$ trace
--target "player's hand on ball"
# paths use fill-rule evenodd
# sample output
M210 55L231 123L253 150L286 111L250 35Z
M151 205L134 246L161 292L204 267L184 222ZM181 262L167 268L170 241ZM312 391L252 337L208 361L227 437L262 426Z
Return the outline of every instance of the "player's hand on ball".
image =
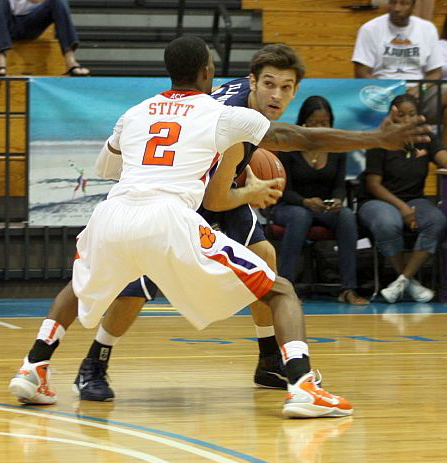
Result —
M265 208L275 204L279 200L282 195L282 191L284 188L284 178L278 178L267 180L261 180L255 176L249 165L246 169L247 176L245 186L249 192L249 203L252 207L259 208Z

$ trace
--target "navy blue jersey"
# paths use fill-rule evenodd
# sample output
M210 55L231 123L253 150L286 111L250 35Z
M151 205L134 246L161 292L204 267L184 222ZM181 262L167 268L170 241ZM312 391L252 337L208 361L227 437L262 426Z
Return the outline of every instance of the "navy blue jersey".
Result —
M211 95L214 99L224 104L225 105L243 107L248 107L248 97L250 93L249 77L244 77L242 78L234 79L224 84L215 91Z
M212 97L225 105L243 107L248 107L248 99L250 92L249 77L244 77L242 78L234 79L224 84L211 94ZM244 158L239 164L236 169L236 177L240 175L245 169L245 168L251 159L253 153L257 147L249 143L244 143Z

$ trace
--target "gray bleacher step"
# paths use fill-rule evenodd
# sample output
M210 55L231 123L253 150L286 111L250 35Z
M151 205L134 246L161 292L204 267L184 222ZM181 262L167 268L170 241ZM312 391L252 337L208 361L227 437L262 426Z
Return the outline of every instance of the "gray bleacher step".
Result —
M120 48L125 47L145 47L150 46L155 42L163 41L164 42L169 41L176 37L176 28L151 29L133 28L121 28L113 33L109 28L93 27L79 27L78 32L81 42L82 48L90 48L95 47L99 48L116 47ZM262 37L261 33L243 30L233 30L232 34L233 42L237 48L245 48L261 41ZM206 41L210 43L212 39L211 31L191 28L184 30L188 33L201 36ZM223 39L223 33L219 36Z
M101 63L94 61L84 60L83 64L89 67L92 76L103 76L126 77L167 77L166 71L164 65L160 62L156 61L143 63L127 62L117 62L109 61ZM243 63L233 63L229 75L232 77L242 77L247 75L248 64L245 62ZM216 71L216 77L222 77L220 73Z
M137 7L134 0L70 0L73 19L80 38L80 46L77 52L77 57L84 65L89 67L93 75L126 76L152 76L166 75L163 62L163 51L166 46L177 34L178 6L180 0L146 0ZM245 75L248 69L248 64L252 56L262 43L262 18L260 13L241 9L241 0L186 0L186 8L183 23L183 32L199 35L212 45L212 29L214 10L219 3L225 3L230 13L232 25L232 47L228 75L234 76ZM220 76L222 66L219 58L215 52L216 75ZM221 18L219 36L222 43L224 35L223 30L224 22Z
M125 10L108 9L106 10L89 8L87 9L72 9L72 17L73 21L76 26L88 26L97 25L114 26L118 27L132 25L136 27L165 27L174 26L177 22L177 11L173 10L157 10L154 12L139 9ZM213 23L214 13L214 9L202 10L195 10L187 9L184 15L184 26L204 28L211 27ZM230 12L232 26L236 28L244 28L251 29L255 26L259 31L262 26L261 21L253 21L254 17L259 17L259 14L248 10Z
M146 0L137 2L134 0L70 0L70 6L72 10L76 8L119 8L123 9L142 8L153 11L153 10L163 8L178 9L180 3L179 0ZM221 3L225 5L228 10L241 10L241 0L186 0L186 8L207 8L214 7Z
M98 58L99 53L101 57L100 61L119 62L135 62L144 63L158 61L163 64L164 44L157 44L157 47L153 46L144 48L110 48L102 49L87 48L79 49L77 53L78 58L84 65L88 61L93 61ZM252 56L257 50L257 48L248 48L243 50L235 49L231 51L231 68L233 64L240 63L246 63L246 71L248 71L248 64ZM216 66L219 67L220 59L215 53L215 58Z

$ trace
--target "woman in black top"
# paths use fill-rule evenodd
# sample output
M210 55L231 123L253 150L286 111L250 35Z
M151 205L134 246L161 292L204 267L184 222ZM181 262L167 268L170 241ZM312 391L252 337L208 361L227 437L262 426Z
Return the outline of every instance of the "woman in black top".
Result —
M357 227L355 217L351 209L341 206L345 195L346 155L342 153L312 152L293 152L279 155L287 174L287 185L280 203L273 208L274 222L286 227L281 247L280 257L279 274L294 283L296 276L296 266L309 230L312 225L322 225L334 231L337 239L341 284L341 291L338 301L363 306L369 302L356 293L356 257ZM334 118L331 106L327 100L319 96L311 96L302 104L296 124L309 127L332 127Z
M412 299L418 302L427 302L434 297L433 291L421 285L414 277L417 272L436 250L440 242L445 237L446 219L443 213L423 195L424 185L429 169L429 163L433 162L442 167L447 167L447 152L439 141L433 135L430 143L418 144L399 151L388 151L381 149L372 149L367 152L364 184L368 200L359 208L359 219L372 233L382 255L389 257L398 277L397 279L380 292L387 302L393 303L400 299L407 289ZM418 116L418 102L412 95L404 94L396 97L390 105L397 108L396 122L405 122ZM403 246L403 232L405 228L414 231L417 235L417 239L406 263L404 261Z

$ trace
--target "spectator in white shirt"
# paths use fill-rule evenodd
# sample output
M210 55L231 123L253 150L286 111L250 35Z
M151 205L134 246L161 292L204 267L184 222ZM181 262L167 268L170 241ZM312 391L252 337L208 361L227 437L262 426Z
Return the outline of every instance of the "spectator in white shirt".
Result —
M48 26L55 23L56 33L66 64L67 71L66 75L77 77L83 77L90 74L88 69L80 65L75 56L75 51L79 43L78 37L71 18L68 0L0 0L0 77L5 76L7 72L6 67L7 63L6 54L7 50L12 49L12 40L33 40L40 36Z
M431 22L413 15L416 0L388 0L388 13L375 18L367 22L359 29L352 59L356 78L398 79L411 80L441 80L443 60L437 31L435 25ZM440 115L438 111L438 87L432 83L425 83L423 89L422 112L430 124L437 124L440 116L444 128L443 143L447 145L447 119L446 102L442 102ZM419 98L419 86L414 83L409 85L408 92ZM447 100L445 96L441 100Z

